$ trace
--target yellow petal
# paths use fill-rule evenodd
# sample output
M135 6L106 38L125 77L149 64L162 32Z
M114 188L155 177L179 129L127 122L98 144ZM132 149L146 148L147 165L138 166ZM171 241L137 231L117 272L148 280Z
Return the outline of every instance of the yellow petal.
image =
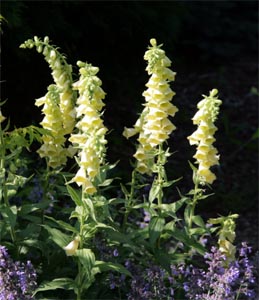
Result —
M75 254L75 253L78 248L79 244L79 238L75 238L75 239L68 244L68 245L63 248L65 251L67 256L71 256Z

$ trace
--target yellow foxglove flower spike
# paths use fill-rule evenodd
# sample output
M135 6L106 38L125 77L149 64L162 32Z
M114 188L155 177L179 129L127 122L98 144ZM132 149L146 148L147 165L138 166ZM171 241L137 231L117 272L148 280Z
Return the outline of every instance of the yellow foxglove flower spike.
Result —
M144 58L148 63L146 70L151 77L146 85L148 89L142 93L145 98L145 107L140 117L135 124L133 128L125 128L123 134L127 138L139 134L138 140L139 142L139 146L134 156L137 160L137 170L141 173L152 174L152 167L159 145L162 145L169 137L172 131L176 129L173 123L169 120L169 116L173 117L178 110L179 109L170 102L175 94L170 87L169 82L174 80L176 73L170 70L171 63L170 59L166 56L165 51L161 49L162 44L158 46L155 39L151 39L150 42L152 46L145 53Z
M48 165L53 168L61 167L59 166L66 164L67 158L69 155L70 157L69 150L64 147L65 140L64 133L62 125L62 115L59 108L60 96L58 89L56 85L50 85L48 88L48 93L43 97L36 100L35 105L38 106L43 106L42 112L46 115L45 116L40 124L41 124L43 128L50 131L50 135L43 135L42 140L43 140L43 144L38 151L39 155L48 159Z
M221 105L222 101L217 98L218 93L217 89L213 89L208 96L203 95L204 99L199 102L197 106L199 110L197 112L192 119L194 124L198 126L197 130L190 136L186 137L189 141L190 145L197 145L197 150L194 156L198 164L198 168L197 173L199 180L201 184L207 183L212 184L216 178L215 174L210 171L210 167L219 164L219 157L217 149L213 145L215 140L214 135L217 129L217 128L214 124L217 118L219 111L219 106Z
M72 66L67 63L64 55L60 54L55 47L49 44L49 38L45 37L43 41L35 35L34 39L30 39L24 42L20 47L23 48L32 48L35 46L37 51L43 54L50 67L52 71L52 76L56 85L57 85L60 96L60 100L59 107L61 111L62 115L62 123L64 134L69 134L73 131L75 123L75 116L74 105L76 94L73 92L72 87L73 80L72 79Z
M105 146L107 142L105 136L107 129L103 124L102 115L101 111L104 106L103 100L105 96L105 92L101 88L102 81L96 76L99 70L97 67L94 67L90 64L84 63L79 61L78 63L80 75L81 75L78 81L73 84L73 88L79 91L79 96L76 103L76 115L78 119L76 126L79 132L72 134L69 139L79 150L77 160L79 166L79 170L76 175L70 182L75 182L82 187L83 192L90 194L95 194L96 189L93 183L96 176L99 172L100 167L104 162L106 149Z

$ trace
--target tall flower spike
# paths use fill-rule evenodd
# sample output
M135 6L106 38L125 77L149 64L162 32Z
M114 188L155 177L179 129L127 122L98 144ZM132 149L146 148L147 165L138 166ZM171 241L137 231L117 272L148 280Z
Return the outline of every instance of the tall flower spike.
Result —
M57 49L53 46L49 44L49 38L46 36L43 41L35 35L34 40L30 39L24 42L20 47L23 48L32 48L35 46L37 51L43 54L50 67L52 71L52 76L60 94L60 101L59 105L62 115L62 123L64 134L70 134L73 130L75 123L75 114L74 110L75 94L72 89L72 82L73 84L72 75L72 66L67 63L64 55L60 54Z
M194 157L197 160L198 166L197 174L199 178L200 183L207 183L212 184L216 178L215 174L210 171L210 168L214 165L219 164L219 157L217 149L212 145L215 140L214 135L217 129L217 128L214 124L217 118L219 111L219 106L221 105L222 101L217 98L218 91L217 89L213 89L208 96L203 95L204 99L199 102L197 106L199 110L194 116L192 120L193 120L193 124L198 125L198 129L190 136L186 138L189 140L190 145L197 145L197 151Z
M146 85L149 88L141 94L145 97L145 107L140 117L135 124L133 128L125 128L123 134L127 138L139 133L139 145L134 156L137 160L137 170L141 173L145 173L150 174L152 171L152 167L158 146L163 144L169 137L172 131L176 129L173 123L169 120L169 116L173 117L178 110L177 107L170 102L175 94L171 89L169 83L170 81L174 81L176 73L169 69L171 65L170 59L166 56L165 51L161 49L161 45L157 45L156 39L151 39L150 42L152 46L145 53L144 58L148 63L146 70L151 77Z
M91 194L95 193L96 189L93 183L96 176L99 172L100 167L104 162L106 149L105 144L107 143L105 136L107 129L103 124L103 120L101 118L101 111L104 106L103 100L105 96L105 93L101 87L102 82L96 75L100 69L89 64L78 61L77 64L80 68L79 71L81 76L78 81L74 83L73 88L79 91L79 96L77 100L76 115L78 119L76 126L78 133L72 134L69 140L79 149L77 161L79 165L79 170L71 182L75 182L80 186L82 186L84 192Z

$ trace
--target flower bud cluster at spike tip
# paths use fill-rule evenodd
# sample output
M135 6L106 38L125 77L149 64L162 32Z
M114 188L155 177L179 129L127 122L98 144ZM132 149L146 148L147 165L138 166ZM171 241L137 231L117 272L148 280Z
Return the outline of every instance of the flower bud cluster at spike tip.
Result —
M235 219L238 218L238 214L234 214L224 217L212 218L208 220L208 223L213 224L219 224L220 226L218 233L219 238L218 239L219 251L225 255L228 261L233 261L235 258L236 248L233 244L234 241L236 236L235 230L236 226Z
M27 48L31 49L35 46L36 50L44 55L45 59L48 63L52 71L52 76L60 94L60 101L59 106L62 113L62 125L64 130L64 134L69 134L73 131L75 123L75 115L74 110L75 94L72 89L72 66L67 63L65 57L56 50L58 49L49 44L49 38L45 37L43 41L38 37L36 35L33 40L31 39L24 42L20 47L23 48Z
M78 133L72 134L69 140L78 148L80 149L78 153L78 159L79 169L72 181L83 187L83 191L89 194L93 194L97 191L93 183L94 179L99 172L100 166L104 163L106 148L105 146L107 142L105 136L107 129L104 125L100 115L102 115L101 111L104 106L103 100L105 96L105 92L101 88L102 81L96 76L99 70L98 68L86 63L80 61L76 64L79 66L80 77L78 81L73 84L73 88L79 91L79 96L76 103L76 116L78 119L76 126Z
M190 145L197 145L197 151L194 157L199 165L197 173L200 183L207 183L212 184L216 177L210 170L211 166L219 164L219 157L217 149L212 145L215 140L214 135L217 129L217 128L214 124L217 118L219 111L219 106L221 105L222 101L217 98L218 91L215 89L213 89L208 96L203 95L204 99L199 102L197 106L199 110L193 117L193 124L197 125L198 129L190 136L188 138Z
M161 49L161 45L158 47L155 39L151 39L150 42L152 46L145 53L144 58L148 63L146 70L151 77L146 85L149 88L142 94L145 98L145 107L140 117L135 124L133 128L125 128L123 135L127 138L139 133L139 146L134 156L138 160L137 169L140 173L145 173L150 174L157 146L162 145L169 137L172 131L176 129L173 123L169 120L169 116L173 117L178 110L177 107L170 102L175 94L171 89L169 83L170 81L174 81L176 73L170 70L171 63L170 59L166 56L165 51Z

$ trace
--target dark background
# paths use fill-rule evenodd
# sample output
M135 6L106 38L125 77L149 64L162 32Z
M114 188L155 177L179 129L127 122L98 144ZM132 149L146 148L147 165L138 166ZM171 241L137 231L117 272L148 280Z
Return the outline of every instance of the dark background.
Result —
M12 126L18 127L33 124L37 125L42 119L40 109L34 106L35 99L45 95L47 86L52 82L49 68L43 57L34 50L18 49L21 43L35 35L42 37L48 35L55 45L59 46L62 52L67 55L68 63L75 65L77 60L87 61L100 68L99 76L103 82L103 88L106 94L105 124L110 129L108 157L112 163L120 159L116 175L127 178L130 170L129 157L134 153L134 144L121 136L124 126L132 126L142 108L141 103L145 100L141 95L149 78L145 71L146 63L142 58L151 38L156 38L172 61L172 69L177 72L176 81L171 85L176 94L173 100L179 110L173 121L177 128L170 141L171 152L177 151L170 159L167 167L170 180L183 176L183 180L178 185L184 194L191 188L191 172L187 160L191 160L196 148L190 146L185 138L195 130L191 120L202 94L208 94L211 89L215 88L219 89L219 98L223 100L220 116L216 124L218 128L216 146L221 156L221 166L215 170L218 178L213 187L215 195L201 203L199 207L204 216L215 216L215 214L239 213L238 230L245 238L256 244L258 227L258 140L255 135L258 124L258 1L54 1L2 1L1 13L7 21L2 27L1 45L1 100L9 99L2 109L4 115L10 118ZM171 196L169 190L168 197L173 201L175 196Z

